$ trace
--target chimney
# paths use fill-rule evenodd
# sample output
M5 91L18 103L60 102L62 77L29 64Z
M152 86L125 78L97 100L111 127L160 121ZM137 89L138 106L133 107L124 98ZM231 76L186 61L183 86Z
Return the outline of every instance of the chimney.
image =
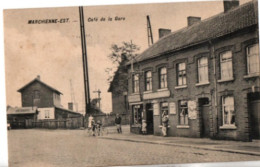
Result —
M74 103L70 102L68 104L68 109L73 111L73 104Z
M198 17L190 16L188 17L187 18L188 26L190 26L201 21L201 17Z
M239 0L225 0L223 1L224 7L224 12L228 12L230 10L239 6Z
M37 75L37 79L40 80L40 75Z
M161 28L159 30L159 39L171 33L171 29L167 29Z

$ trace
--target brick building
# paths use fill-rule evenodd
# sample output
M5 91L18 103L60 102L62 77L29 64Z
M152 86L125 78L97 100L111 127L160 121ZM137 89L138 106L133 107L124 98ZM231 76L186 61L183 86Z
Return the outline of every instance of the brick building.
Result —
M209 18L201 21L200 17L188 17L188 26L175 32L170 33L170 31L162 29L159 32L160 39L150 47L137 57L137 62L134 63L134 72L132 72L129 63L128 97L131 113L131 132L136 133L140 133L141 121L143 119L147 121L147 129L148 133L156 135L161 135L162 113L169 115L169 121L168 136L197 137L206 137L210 138L249 141L253 139L259 139L260 135L259 121L260 95L259 59L258 12L258 5L257 1L252 1L240 6L238 1L224 1L224 12Z
M60 96L62 93L56 89L48 85L40 80L40 75L17 91L21 93L22 107L16 108L9 108L7 111L8 118L8 122L14 125L16 125L21 127L25 126L25 122L29 119L38 120L56 120L60 119L78 117L82 117L82 114L71 111L73 110L66 109L62 107L61 102ZM17 125L17 120L20 123Z

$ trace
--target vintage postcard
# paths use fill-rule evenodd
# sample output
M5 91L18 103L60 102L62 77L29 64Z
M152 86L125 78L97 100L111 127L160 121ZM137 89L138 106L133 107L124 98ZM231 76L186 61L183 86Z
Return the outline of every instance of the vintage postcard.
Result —
M260 74L258 4L257 0L220 0L212 1L121 5L12 9L4 9L4 30L6 105L9 167L40 166L44 167L75 166L102 166L169 165L199 163L212 163L225 162L225 166L243 165L242 160L256 166L260 159Z

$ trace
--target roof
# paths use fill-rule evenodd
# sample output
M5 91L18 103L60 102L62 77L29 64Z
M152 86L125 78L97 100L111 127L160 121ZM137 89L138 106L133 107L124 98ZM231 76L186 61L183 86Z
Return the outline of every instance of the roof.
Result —
M68 109L62 108L64 107L55 106L55 108L68 112L80 115L82 115L82 114Z
M33 83L36 82L38 82L43 85L55 92L59 94L63 94L61 92L54 88L41 81L40 79L36 78L30 82L18 90L16 91L21 92L22 92L22 91Z
M13 115L28 114L35 114L37 111L37 107L32 107L34 108L30 107L14 107L16 108L11 107L9 109L8 107L7 114L8 115Z
M224 13L224 12L199 22L192 25L171 33L160 39L136 58L137 61L141 61L152 58L162 55L166 53L173 52L180 49L195 45L202 43L211 39L217 38L237 31L253 25L257 25L258 21L258 5L257 1L251 1L229 11Z

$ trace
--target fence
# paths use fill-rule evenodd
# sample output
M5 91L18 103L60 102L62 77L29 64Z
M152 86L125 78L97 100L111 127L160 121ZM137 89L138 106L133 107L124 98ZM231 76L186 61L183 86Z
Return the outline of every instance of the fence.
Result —
M84 121L83 117L77 117L75 118L71 118L55 120L39 120L35 121L31 119L26 119L25 122L25 128L37 128L54 129L77 129L84 126Z

